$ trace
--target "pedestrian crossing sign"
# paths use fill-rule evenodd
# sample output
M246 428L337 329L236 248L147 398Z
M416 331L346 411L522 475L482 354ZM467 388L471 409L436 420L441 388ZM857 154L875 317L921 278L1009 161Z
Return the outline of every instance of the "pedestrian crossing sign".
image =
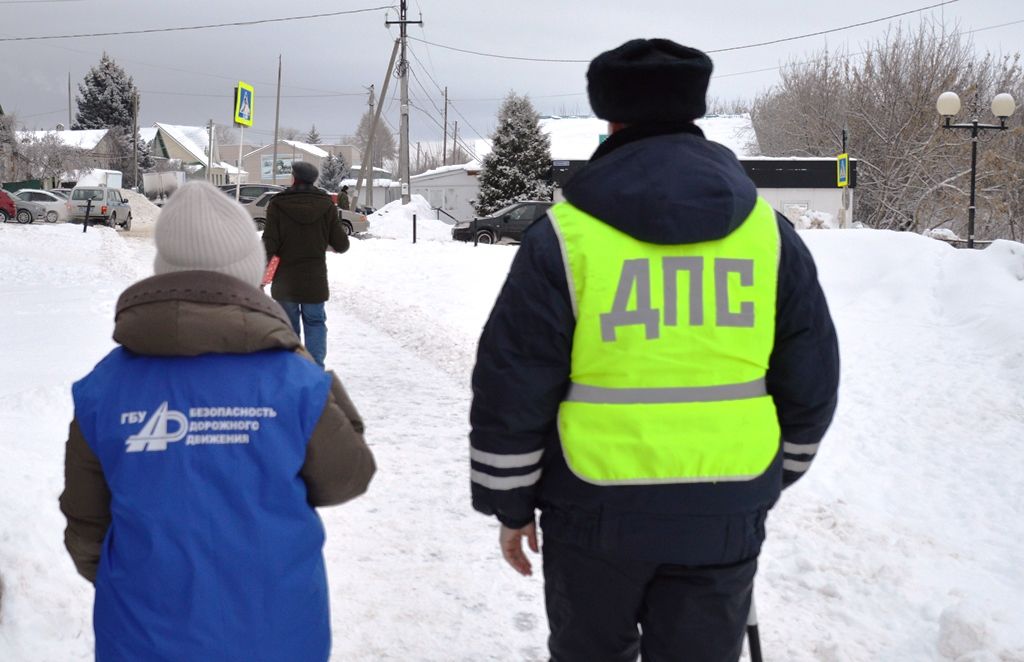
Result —
M837 154L837 187L842 188L848 187L849 183L849 157L848 153Z
M252 126L253 122L254 88L240 80L235 90L235 98L234 121L236 125L250 127Z

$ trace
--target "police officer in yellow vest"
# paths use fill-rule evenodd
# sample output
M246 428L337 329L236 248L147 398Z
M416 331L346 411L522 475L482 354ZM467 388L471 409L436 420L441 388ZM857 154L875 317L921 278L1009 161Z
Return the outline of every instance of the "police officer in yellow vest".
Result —
M738 660L767 514L783 490L806 472L835 411L839 364L836 336L811 256L791 226L762 199L730 150L706 139L693 121L703 115L712 63L705 53L663 39L633 40L594 59L588 70L588 90L594 114L610 122L610 135L564 189L564 199L527 232L481 338L473 380L471 471L473 507L499 519L502 555L521 574L532 573L522 542L538 552L534 510L540 509L550 653L555 661L672 660Z

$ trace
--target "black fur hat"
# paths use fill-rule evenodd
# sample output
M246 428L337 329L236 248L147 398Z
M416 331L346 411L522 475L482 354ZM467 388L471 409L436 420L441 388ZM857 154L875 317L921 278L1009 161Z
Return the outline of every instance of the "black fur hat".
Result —
M595 114L602 119L625 124L640 124L691 121L704 115L706 111L706 93L713 66L711 59L702 51L684 46L667 39L635 39L627 42L615 49L602 53L591 62L587 74L590 104Z

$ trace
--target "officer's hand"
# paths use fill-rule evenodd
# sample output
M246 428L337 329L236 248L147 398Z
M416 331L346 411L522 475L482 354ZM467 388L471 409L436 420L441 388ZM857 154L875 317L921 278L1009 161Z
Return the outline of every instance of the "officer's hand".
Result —
M502 525L500 529L500 545L503 557L516 571L525 576L532 576L532 567L522 547L522 537L526 537L530 549L535 553L539 553L535 522L518 529L512 529Z

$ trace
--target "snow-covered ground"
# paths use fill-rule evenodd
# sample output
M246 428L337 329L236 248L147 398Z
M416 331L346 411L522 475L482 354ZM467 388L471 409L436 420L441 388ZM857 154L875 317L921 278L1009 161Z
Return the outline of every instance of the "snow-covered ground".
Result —
M983 251L964 251L920 236L863 230L803 232L818 264L842 343L843 379L838 416L810 473L783 498L772 514L757 586L763 648L769 661L1024 661L1024 480L1024 245L1000 241ZM348 254L328 256L333 297L329 305L329 365L339 373L364 416L380 470L367 495L344 507L323 510L336 660L546 660L542 579L519 577L499 559L496 523L471 512L467 451L469 379L476 339L517 248L429 240L413 245L408 237L354 241ZM0 618L0 661L90 659L92 588L76 574L62 546L63 521L56 504L62 485L63 444L71 414L70 385L111 348L113 302L123 288L152 271L152 239L98 227L83 235L78 225L0 225L0 307L6 311L0 375L0 574L4 585Z

